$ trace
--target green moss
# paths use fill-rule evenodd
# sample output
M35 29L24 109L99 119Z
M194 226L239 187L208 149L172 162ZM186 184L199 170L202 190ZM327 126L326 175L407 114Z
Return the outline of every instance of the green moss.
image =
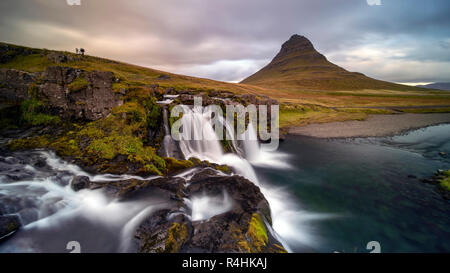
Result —
M201 162L201 160L197 158L193 157L192 157L187 160L191 161L194 165L199 165Z
M45 109L45 105L41 101L34 99L30 99L22 102L21 107L21 122L27 125L37 126L42 125L53 125L58 123L61 121L59 117L47 114L44 113Z
M72 92L77 92L82 90L88 87L89 85L89 84L83 75L77 78L72 82L68 85L69 91Z
M147 124L149 128L154 129L158 127L159 126L162 114L162 107L158 104L156 102L156 98L150 98L152 99L148 99L145 103L145 107L147 111L148 114L147 119Z
M156 165L148 164L144 166L143 169L145 173L153 174L161 176L163 175L160 170L156 167L154 166Z
M250 222L248 230L246 234L251 240L253 248L258 252L262 252L260 251L266 246L268 242L268 238L267 231L263 222L260 215L258 213L254 213Z
M187 241L188 237L188 229L186 225L187 224L183 224L175 223L169 228L168 233L168 235L165 244L165 251L163 252L172 253L178 253L180 250L183 244Z
M439 180L439 187L443 190L449 192L450 192L450 170L446 170L448 171L444 171L443 174L444 177Z
M182 170L188 168L194 167L194 163L192 161L186 160L176 160L175 158L169 157L170 158L165 158L165 160L168 172L170 173Z
M226 165L216 165L216 170L218 170L228 174L231 172L229 167Z

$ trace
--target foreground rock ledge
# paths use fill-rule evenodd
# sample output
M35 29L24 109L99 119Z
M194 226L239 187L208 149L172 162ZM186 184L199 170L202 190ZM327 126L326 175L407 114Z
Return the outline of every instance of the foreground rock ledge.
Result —
M135 199L143 195L156 197L166 201L166 205L162 208L155 211L141 222L135 231L131 251L147 253L205 253L209 252L230 253L282 253L286 252L281 243L272 236L268 229L271 222L270 207L259 188L247 179L237 175L225 176L210 168L205 168L198 172L188 181L179 177L163 177L150 180L138 180L134 179L110 182L90 182L88 186L91 189L103 189L109 196L123 200ZM198 195L221 196L226 191L232 202L231 210L202 221L191 221L192 212L186 200ZM85 179L76 178L75 182ZM75 184L78 188L80 183Z

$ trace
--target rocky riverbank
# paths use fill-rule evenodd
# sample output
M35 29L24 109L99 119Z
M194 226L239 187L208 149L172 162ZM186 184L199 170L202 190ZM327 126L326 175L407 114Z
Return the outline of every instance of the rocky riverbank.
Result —
M178 87L163 87L158 84L142 85L124 78L123 74L78 67L83 61L82 57L75 58L70 54L1 45L0 52L7 52L11 58L0 58L0 63L11 63L16 56L37 56L45 65L38 71L32 72L14 68L0 68L0 114L2 151L0 157L0 182L12 184L32 180L35 176L34 171L54 176L62 175L65 179L56 181L60 187L70 183L73 191L102 191L111 199L130 200L144 192L151 192L171 205L156 211L141 221L135 232L132 251L143 252L286 252L281 244L270 231L271 219L269 204L257 186L250 181L236 174L232 168L192 158L178 158L168 157L162 153L163 137L163 108L159 103L167 94L176 97L168 107L178 104L192 104L194 95L203 98L203 105L216 104L222 107L229 104L278 104L268 97L249 95L240 95L224 90L200 90ZM38 219L25 213L29 208L21 200L0 195L0 237L13 235L20 227ZM91 176L102 174L137 177L132 179L93 181L87 176L76 176L67 181L72 174L54 172L47 161L35 156L35 149L51 150L70 164L76 164ZM226 198L227 210L205 218L193 215L192 199L205 197L215 200ZM185 171L192 172L193 176L187 178L178 176ZM231 152L229 144L223 142L223 150ZM171 118L168 122L172 123L176 120ZM26 171L30 165L33 171ZM78 64L74 68L69 64Z

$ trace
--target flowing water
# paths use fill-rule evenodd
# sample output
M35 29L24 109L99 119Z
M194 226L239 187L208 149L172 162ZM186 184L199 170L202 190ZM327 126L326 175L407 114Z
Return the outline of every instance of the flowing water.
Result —
M367 253L366 244L370 241L379 241L382 252L450 252L450 204L436 191L436 186L420 182L419 178L429 178L438 169L450 169L450 125L440 125L422 129L398 136L392 137L330 140L305 137L291 137L280 146L280 152L289 153L289 162L293 168L282 171L264 167L255 169L262 180L270 181L275 185L281 186L295 197L295 203L300 204L303 210L323 214L333 215L333 217L307 217L303 219L308 228L308 236L314 237L310 245L313 251L326 252L360 252ZM293 245L294 252L302 250ZM439 152L445 152L448 156L440 156Z
M366 242L379 241L383 252L450 252L450 239L448 229L450 223L449 204L436 191L434 186L422 183L407 176L428 177L438 169L450 168L450 160L437 154L441 151L450 154L450 125L437 126L412 132L406 135L389 138L333 140L294 137L281 144L279 152L273 153L261 151L256 140L239 141L235 139L229 140L235 153L225 153L208 116L192 110L183 115L182 124L186 131L202 132L206 138L202 140L184 140L179 143L180 149L186 157L190 156L233 167L236 172L258 185L269 202L272 211L273 229L269 231L279 239L288 250L293 252L310 251L316 252L353 251L365 252ZM0 252L68 252L65 245L70 241L79 241L83 252L125 252L135 250L131 244L132 234L139 223L157 209L169 206L168 202L150 194L125 202L108 198L100 191L83 190L75 193L68 184L74 175L88 175L92 181L108 181L132 178L149 179L124 175L89 175L76 166L58 159L53 153L41 151L5 155L0 157L0 212L19 214L25 226L12 237L0 243ZM204 220L230 209L231 203L225 191L221 196L197 196L184 200L191 211L188 216L195 220ZM192 169L178 175L188 181L196 171ZM233 129L224 123L227 132L234 136ZM247 134L256 135L251 128Z

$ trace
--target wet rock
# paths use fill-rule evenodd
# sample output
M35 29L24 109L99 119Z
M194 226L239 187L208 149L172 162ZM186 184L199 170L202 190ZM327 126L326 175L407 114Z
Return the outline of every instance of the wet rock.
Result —
M144 221L137 229L135 233L135 240L138 247L138 251L142 253L175 253L180 252L188 240L190 233L190 223L184 215L178 215L171 218L169 217L171 211L166 209L158 211Z
M159 190L160 197L166 197L170 199L172 195L178 196L180 198L185 196L184 191L184 179L177 177L159 177L159 178L148 180L144 180L132 179L116 181L92 182L91 185L91 189L103 189L107 195L116 198L130 198L144 191Z
M142 222L137 229L135 235L135 243L139 252L159 253L164 252L186 252L190 253L215 252L285 252L284 248L270 233L267 227L270 223L270 209L268 203L257 186L241 176L218 176L215 170L208 168L200 171L191 178L189 185L185 190L185 199L201 194L212 196L222 195L225 191L232 200L232 208L228 211L204 220L192 222L188 216L190 211L185 209L179 201L177 206L170 209L159 210ZM256 228L261 232L255 232Z
M15 215L4 215L0 216L0 239L6 238L7 237L11 235L21 227L21 224L19 216Z
M91 182L88 176L75 176L71 182L71 188L75 191L79 191L84 189L88 189L90 186Z
M33 208L25 208L27 209L23 209L17 213L19 214L22 223L24 224L22 225L26 225L33 222L37 221L39 218L39 212L37 209Z

